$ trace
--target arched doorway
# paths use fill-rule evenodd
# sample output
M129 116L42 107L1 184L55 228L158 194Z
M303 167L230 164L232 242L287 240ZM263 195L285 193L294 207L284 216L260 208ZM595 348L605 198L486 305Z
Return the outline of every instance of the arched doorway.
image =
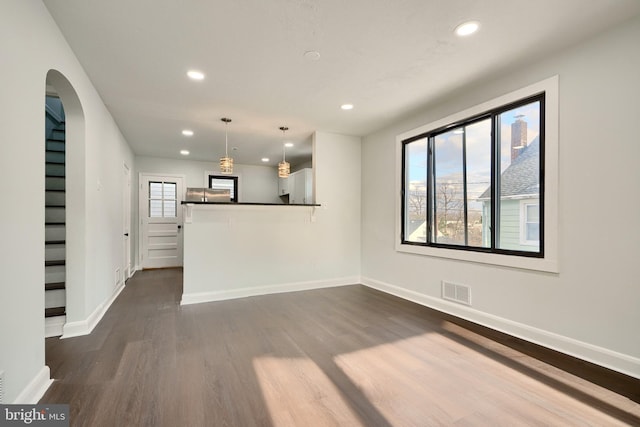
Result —
M86 213L85 196L86 169L85 162L85 122L84 113L78 95L67 78L57 70L49 70L46 76L45 112L45 252L45 316L48 308L51 317L45 319L46 336L64 336L65 325L84 318L86 288L85 217ZM51 118L56 114L55 107L59 103L57 118ZM51 105L47 107L47 98Z

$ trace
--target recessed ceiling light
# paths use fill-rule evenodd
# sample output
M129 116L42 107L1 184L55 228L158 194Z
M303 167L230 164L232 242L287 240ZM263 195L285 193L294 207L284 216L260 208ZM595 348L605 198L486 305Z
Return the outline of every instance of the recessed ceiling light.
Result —
M203 80L205 76L202 72L195 70L191 70L187 72L188 77L194 80Z
M294 144L290 142L288 142L283 145L288 148L295 146L294 145Z
M353 104L344 104L339 107L343 110L352 110L354 108Z
M308 60L312 61L316 61L320 59L320 53L317 51L307 51L304 53L304 57Z
M476 32L479 28L479 23L476 21L469 21L461 24L456 27L455 30L456 35L463 37L466 36L470 35Z
M193 136L194 134L195 133L191 130L187 129L183 130L182 131L182 135L187 136Z
M180 154L186 156L190 154L191 153L187 150L182 150L181 149Z
M261 161L267 163L265 162L269 162L270 159L265 157L261 159Z

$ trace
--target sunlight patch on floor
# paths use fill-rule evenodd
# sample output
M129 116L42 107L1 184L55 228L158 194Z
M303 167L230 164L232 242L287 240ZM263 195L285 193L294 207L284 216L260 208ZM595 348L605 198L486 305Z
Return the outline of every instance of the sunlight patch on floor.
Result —
M317 365L313 361L306 358L292 358L260 357L253 360L254 370L274 426L293 426L316 425L362 426L359 418L344 401L338 389Z

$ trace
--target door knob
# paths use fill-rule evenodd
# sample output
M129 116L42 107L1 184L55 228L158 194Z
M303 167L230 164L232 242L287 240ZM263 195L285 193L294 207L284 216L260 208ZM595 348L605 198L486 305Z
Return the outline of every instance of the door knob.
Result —
M128 237L129 235L129 233L123 233L125 234L123 235Z

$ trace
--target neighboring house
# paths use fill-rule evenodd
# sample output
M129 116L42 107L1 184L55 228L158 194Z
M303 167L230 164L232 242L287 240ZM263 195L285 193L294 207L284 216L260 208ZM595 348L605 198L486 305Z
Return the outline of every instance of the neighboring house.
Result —
M539 158L540 148L539 137L536 138L512 155L512 162L501 175L500 225L499 247L503 249L529 251L537 251L539 247L539 213L540 201ZM487 188L478 200L483 202L483 218L490 218L490 200L491 188ZM484 221L482 232L484 245L488 245L490 238L490 228L491 221Z

